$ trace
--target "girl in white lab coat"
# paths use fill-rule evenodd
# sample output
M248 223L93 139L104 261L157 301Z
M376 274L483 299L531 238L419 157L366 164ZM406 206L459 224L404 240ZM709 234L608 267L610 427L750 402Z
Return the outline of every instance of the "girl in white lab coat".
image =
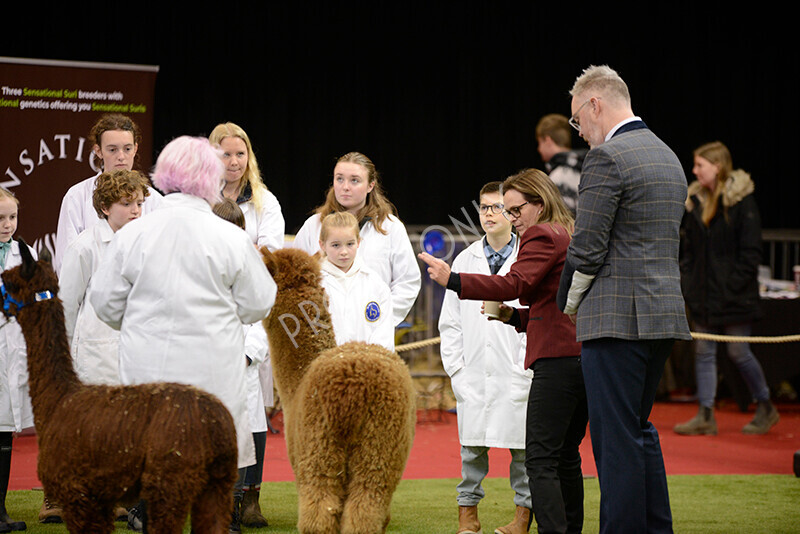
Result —
M247 408L255 448L256 464L247 467L243 479L237 482L237 490L242 492L241 519L242 525L255 528L262 528L269 525L260 508L260 489L262 481L266 441L268 428L266 414L265 397L262 392L261 367L268 366L270 376L272 372L269 363L268 340L261 322L243 325L245 340L244 351L247 367L246 376L247 398ZM216 215L246 230L246 218L239 204L229 198L225 198L219 203L214 205L212 210ZM271 375L268 386L272 387Z
M339 158L333 172L333 184L328 190L324 204L318 207L315 214L308 218L296 235L293 246L312 254L319 251L321 221L326 215L336 212L349 212L355 216L360 228L361 241L358 253L366 266L378 274L391 289L393 314L392 327L403 321L412 308L421 287L421 272L405 227L397 216L395 207L385 196L380 185L378 173L372 161L366 156L358 152L351 152Z
M64 304L65 325L75 368L80 379L85 383L120 385L118 349L119 331L111 328L97 317L87 296L89 285L103 255L115 232L141 215L145 199L149 194L149 180L138 171L119 170L101 174L97 179L93 195L93 202L99 222L84 230L68 247L64 255L59 282L59 297Z
M97 179L103 171L131 170L135 164L142 136L138 125L130 118L124 115L112 113L101 116L91 129L88 136L88 142L92 149L90 156L93 162L93 168L97 164L101 171L73 185L63 197L58 220L53 265L55 271L60 275L64 255L68 246L84 230L89 228L98 222L93 202L93 193ZM156 207L163 196L150 186L148 198L141 211L144 215Z
M18 324L12 319L6 319L6 323L0 329L0 532L25 530L26 526L24 522L10 519L6 510L5 501L10 475L13 433L33 426L33 412L28 391L27 354L26 346L22 332ZM15 196L4 188L0 188L0 270L4 271L22 263L19 251L20 243L12 239L17 227L19 203ZM32 256L36 257L36 253L31 249Z
M444 369L451 378L451 386L457 402L457 418L462 461L462 482L457 486L460 511L460 528L468 528L477 522L477 505L484 495L481 484L488 471L488 451L490 447L510 449L511 459L509 468L511 485L515 492L515 504L521 509L531 509L531 495L525 468L525 437L527 405L533 371L524 369L526 338L512 327L499 321L490 321L481 311L482 301L460 300L455 292L449 290L445 295L439 320L440 350ZM473 243L456 257L451 268L455 272L502 275L508 273L517 255L518 241L509 222L503 215L503 201L500 191L501 182L490 182L483 187L479 195L479 219L486 236ZM507 306L520 307L519 301L512 301ZM514 531L510 524L506 530Z
M322 285L328 297L328 306L337 343L342 344L349 341L361 341L381 345L392 351L394 350L394 330L391 293L388 285L373 271L366 267L358 254L360 240L358 224L354 216L346 211L328 214L322 221L320 234L319 247L325 254L322 264Z

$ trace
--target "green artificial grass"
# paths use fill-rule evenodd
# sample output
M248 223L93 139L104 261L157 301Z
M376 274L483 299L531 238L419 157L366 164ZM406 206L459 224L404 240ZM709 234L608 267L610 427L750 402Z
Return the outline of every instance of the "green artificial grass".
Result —
M675 530L679 534L792 533L800 532L800 479L789 475L682 475L668 477ZM456 479L436 479L432 480L405 480L401 482L394 496L388 534L449 534L457 531ZM242 529L246 533L294 533L297 517L297 497L294 482L264 483L261 494L261 507L271 526L261 529ZM492 478L484 482L486 496L479 506L479 515L484 532L488 533L510 521L514 514L513 494L506 479ZM42 501L42 491L13 491L8 494L7 503L11 518L27 521L29 533L67 533L64 525L42 525L37 522L37 514ZM598 532L599 489L596 478L585 479L585 533ZM123 523L117 523L117 532L129 532Z

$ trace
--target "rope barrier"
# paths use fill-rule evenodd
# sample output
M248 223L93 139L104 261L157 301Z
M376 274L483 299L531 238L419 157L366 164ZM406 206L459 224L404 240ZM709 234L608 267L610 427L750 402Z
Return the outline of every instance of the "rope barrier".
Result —
M691 332L693 339L700 339L724 342L738 342L761 343L783 343L800 341L800 335L772 336L774 337L760 336L733 336L713 334Z
M420 348L437 344L440 342L440 337L430 338L430 339L413 342L396 346L394 351L399 352Z
M714 334L691 332L693 339L701 339L722 342L738 342L761 343L779 343L800 342L800 334L796 335L776 336L769 337L765 336L734 336ZM434 345L440 343L440 337L430 338L430 339L413 342L396 346L395 351L399 352L421 348Z

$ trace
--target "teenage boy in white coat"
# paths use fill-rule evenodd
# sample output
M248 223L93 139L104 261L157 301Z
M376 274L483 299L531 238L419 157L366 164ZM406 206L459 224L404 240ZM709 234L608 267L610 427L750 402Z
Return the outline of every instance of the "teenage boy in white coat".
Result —
M439 322L441 341L440 349L444 370L448 373L457 403L457 418L462 461L462 482L458 485L459 533L477 532L481 529L476 507L485 494L480 484L488 472L488 451L490 447L511 449L510 478L517 507L531 509L531 497L525 467L525 422L532 372L524 369L525 335L517 332L514 328L499 321L491 321L483 314L481 301L460 300L455 292L445 292ZM503 202L500 190L501 182L490 182L480 190L479 221L486 235L473 243L455 258L452 271L484 274L506 274L517 255L518 241L510 223L503 215ZM494 531L504 534L516 532L514 522ZM519 302L505 303L512 307L520 307Z

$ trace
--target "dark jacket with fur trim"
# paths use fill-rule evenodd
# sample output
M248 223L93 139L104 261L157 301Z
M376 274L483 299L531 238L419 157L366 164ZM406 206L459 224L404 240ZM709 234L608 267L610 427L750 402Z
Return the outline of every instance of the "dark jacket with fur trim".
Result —
M759 212L753 196L754 185L748 173L736 169L726 183L717 212L707 228L702 220L703 207L709 196L709 191L696 181L689 186L685 213L681 227L681 240L680 263L683 295L692 319L701 325L710 326L752 322L761 317L757 276L758 266L762 259L761 228Z

